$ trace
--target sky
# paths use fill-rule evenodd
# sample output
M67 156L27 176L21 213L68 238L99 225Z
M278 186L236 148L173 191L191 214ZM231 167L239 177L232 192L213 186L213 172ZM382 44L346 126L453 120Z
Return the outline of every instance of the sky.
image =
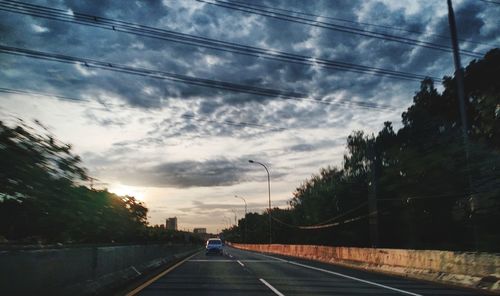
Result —
M0 4L0 120L14 124L18 118L28 121L39 120L62 142L71 144L98 187L120 194L134 195L149 207L148 219L151 224L163 224L168 217L178 217L179 229L190 230L195 227L206 227L211 232L219 231L243 216L243 202L234 195L246 198L249 211L262 212L267 206L267 175L263 167L247 162L251 159L264 163L269 169L271 177L271 196L273 206L286 208L296 187L324 167L342 166L347 136L357 129L374 135L390 120L396 128L400 126L401 114L411 105L413 96L419 88L419 79L410 80L373 73L374 68L440 78L454 73L452 53L428 47L450 46L446 0L264 0L227 2L214 0L115 1L87 1L57 0L26 2L32 6ZM500 5L479 0L454 0L463 66L500 43L499 25ZM371 73L322 66L324 60L372 68ZM21 50L63 55L65 62L18 55ZM276 58L280 53L311 57L302 63ZM408 45L409 40L416 40L432 46ZM397 42L386 36L399 36L407 39ZM265 54L247 54L256 48ZM245 3L256 5L252 14ZM52 15L48 18L39 15L47 10ZM272 16L260 15L274 8ZM110 24L108 20L127 22Z

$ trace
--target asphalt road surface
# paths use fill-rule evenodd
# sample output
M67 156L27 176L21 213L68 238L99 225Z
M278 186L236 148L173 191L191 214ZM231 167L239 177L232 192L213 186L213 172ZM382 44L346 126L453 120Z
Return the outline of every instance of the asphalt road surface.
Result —
M268 295L272 296L281 295L351 295L445 295L449 296L472 295L481 295L474 291L457 289L441 285L357 270L310 261L280 256L272 256L226 247L224 256L216 255L207 256L202 252L198 253L174 267L157 279L143 285L137 295L145 296L160 295Z

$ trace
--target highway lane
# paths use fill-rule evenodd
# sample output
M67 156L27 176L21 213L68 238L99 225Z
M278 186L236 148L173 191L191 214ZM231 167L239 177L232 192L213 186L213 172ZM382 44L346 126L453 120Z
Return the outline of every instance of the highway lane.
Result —
M322 263L279 256L272 256L225 247L225 256L207 256L203 253L197 254L142 289L137 295L272 295L400 295L441 295L452 296L478 295L476 291L463 290L430 283L340 267Z

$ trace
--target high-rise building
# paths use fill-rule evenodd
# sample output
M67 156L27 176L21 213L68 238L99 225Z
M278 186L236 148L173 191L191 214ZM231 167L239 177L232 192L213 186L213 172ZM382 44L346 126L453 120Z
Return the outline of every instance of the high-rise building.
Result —
M177 217L171 217L173 218L168 218L166 219L166 223L165 225L167 230L175 230L175 232L178 228L177 227Z

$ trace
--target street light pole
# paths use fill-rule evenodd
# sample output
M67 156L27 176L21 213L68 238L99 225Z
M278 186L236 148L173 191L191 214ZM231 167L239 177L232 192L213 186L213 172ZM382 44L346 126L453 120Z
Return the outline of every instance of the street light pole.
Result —
M237 226L237 217L236 210L235 209L231 209L234 215L234 225Z
M246 243L247 227L247 222L246 218L247 214L247 203L245 199L246 198L241 197L237 195L235 195L235 198L238 198L244 201L245 206L245 210L244 229L243 242Z
M264 167L267 173L268 179L268 192L269 204L268 208L269 222L269 244L272 244L272 226L271 207L271 203L270 184L270 174L268 169L264 164L253 160L249 160L249 163L255 163L260 165Z

